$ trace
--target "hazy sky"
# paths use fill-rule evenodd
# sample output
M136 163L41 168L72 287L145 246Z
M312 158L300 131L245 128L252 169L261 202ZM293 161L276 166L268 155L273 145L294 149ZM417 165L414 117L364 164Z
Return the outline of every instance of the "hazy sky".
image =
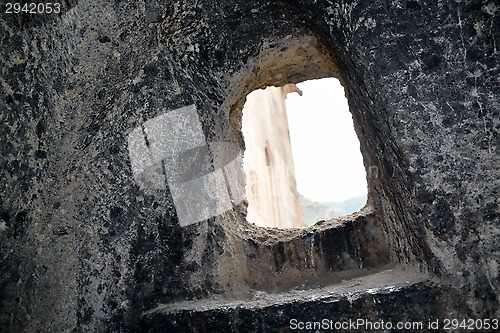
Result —
M343 87L337 79L328 78L326 79L306 81L297 85L303 92L303 96L293 93L288 94L286 103L289 123L289 128L296 174L298 192L314 201L341 201L367 193L366 176L359 147L359 141L354 130L352 118L344 92Z

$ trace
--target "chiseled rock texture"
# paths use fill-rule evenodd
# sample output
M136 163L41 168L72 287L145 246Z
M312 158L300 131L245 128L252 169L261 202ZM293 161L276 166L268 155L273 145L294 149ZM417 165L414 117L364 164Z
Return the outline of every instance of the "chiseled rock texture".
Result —
M367 318L417 319L427 316L459 318L499 318L499 253L499 53L500 6L493 0L318 0L94 1L64 1L62 14L5 14L3 6L0 27L0 332L74 331L79 332L157 331L162 328L183 331L270 331L284 327L292 316L346 318L361 314ZM147 121L172 110L195 104L207 142L232 142L242 149L241 110L247 93L267 85L279 85L334 75L344 83L369 178L368 206L355 215L339 220L322 222L306 230L259 229L245 221L245 204L202 222L181 227L169 189L147 191L134 180L127 143L128 135ZM395 266L415 277L416 283L380 292L375 289L352 298L340 295L335 302L319 303L311 300L281 301L281 293L296 289L332 285L343 279L379 271ZM244 301L257 295L271 295L273 306L209 311L175 310L176 302L211 300L214 296Z

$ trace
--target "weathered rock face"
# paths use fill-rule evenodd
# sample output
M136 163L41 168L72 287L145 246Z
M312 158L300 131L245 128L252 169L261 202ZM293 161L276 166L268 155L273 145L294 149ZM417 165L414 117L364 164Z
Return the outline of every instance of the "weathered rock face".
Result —
M0 112L0 328L4 331L100 331L153 330L160 327L194 330L227 330L244 328L247 321L256 329L277 328L294 316L328 315L348 319L354 312L380 318L413 318L415 313L454 318L498 318L498 220L499 40L499 10L494 0L474 1L234 1L77 1L63 1L63 13L35 16L2 13L0 33L2 58ZM259 229L245 222L245 203L234 202L234 208L207 220L181 227L171 186L145 190L134 179L128 148L128 135L149 120L179 108L194 104L207 142L229 142L243 148L240 113L247 92L269 85L281 85L326 76L338 76L345 86L369 178L369 205L357 215L342 220L325 222L304 231ZM389 265L412 275L416 284L377 294L359 292L360 301L346 303L348 298L338 296L341 303L324 306L312 300L288 302L280 295L292 289L332 285L343 279L382 270ZM215 311L202 313L174 305L185 300L208 300L216 295L245 302L258 292L272 295L272 310ZM419 312L423 299L433 301ZM230 188L236 180L229 176L225 178ZM196 320L204 320L209 326L197 326Z

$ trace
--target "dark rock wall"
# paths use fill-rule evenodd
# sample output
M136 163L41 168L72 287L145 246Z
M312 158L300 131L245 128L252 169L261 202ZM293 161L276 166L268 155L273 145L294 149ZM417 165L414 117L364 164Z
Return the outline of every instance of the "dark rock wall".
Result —
M498 66L499 8L495 1L218 1L65 1L62 15L18 16L2 12L0 23L1 52L0 145L0 329L8 331L65 331L118 331L137 326L143 311L177 300L202 298L215 293L231 293L268 278L271 290L288 277L279 275L274 267L294 258L276 244L293 244L301 232L262 231L244 224L244 204L223 215L181 229L169 190L144 192L134 181L127 149L127 134L146 121L174 109L195 103L207 141L228 140L242 146L239 112L247 92L269 84L281 84L332 75L338 76L345 86L369 175L369 204L376 219L365 231L357 229L352 255L374 267L389 262L404 264L408 270L427 270L463 295L468 307L464 312L477 317L498 317L498 182L499 70ZM323 266L336 271L330 264L337 248L321 247ZM321 228L309 231L325 237L335 240L338 234ZM320 278L322 273L313 267L303 267L304 276ZM263 276L252 274L253 265Z

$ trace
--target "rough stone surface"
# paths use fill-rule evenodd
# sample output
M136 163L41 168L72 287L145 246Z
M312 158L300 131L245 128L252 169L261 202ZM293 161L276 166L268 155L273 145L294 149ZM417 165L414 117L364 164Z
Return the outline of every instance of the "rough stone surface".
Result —
M80 1L61 1L64 11L57 15L2 14L0 21L0 86L0 330L8 332L63 331L155 331L160 328L212 331L246 330L265 331L281 328L294 315L322 314L329 318L349 318L359 314L372 318L413 318L426 321L430 312L460 318L498 318L499 258L498 159L499 109L499 5L493 0L473 0L241 1ZM341 220L327 221L303 231L260 229L246 223L244 202L220 216L181 228L169 189L144 192L134 180L127 147L127 135L148 120L180 107L195 104L207 142L228 141L243 147L240 112L248 92L269 85L279 85L333 75L338 77L345 87L368 174L369 191L368 206L356 215ZM350 303L341 295L331 303L304 300L289 304L277 295L268 307L205 311L161 312L165 305L220 296L244 302L257 292L278 293L300 287L328 285L393 264L416 277L431 275L430 280L361 296Z

